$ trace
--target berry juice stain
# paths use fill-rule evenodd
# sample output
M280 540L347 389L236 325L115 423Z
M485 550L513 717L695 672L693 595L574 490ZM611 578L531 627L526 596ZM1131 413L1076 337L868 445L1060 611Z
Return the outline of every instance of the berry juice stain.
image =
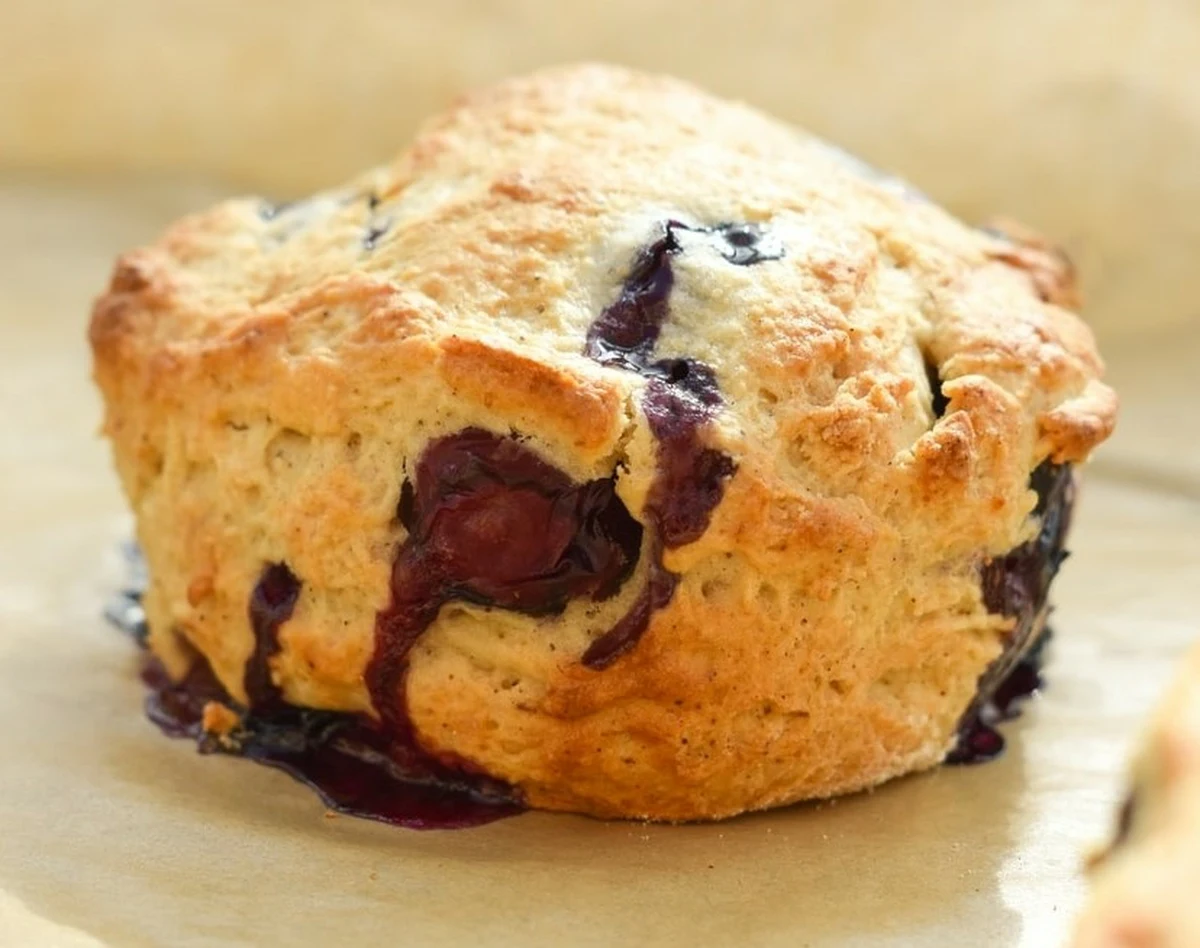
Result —
M204 659L199 657L184 680L173 682L157 659L147 658L141 676L150 691L145 704L147 716L167 736L195 740L201 753L223 753L248 759L286 773L314 790L331 811L413 829L455 829L481 825L524 811L518 794L505 783L445 768L414 744L406 749L403 736L384 732L376 722L365 716L298 708L278 703L266 712L248 711L234 730L221 738L203 730L204 708L211 702L236 708Z

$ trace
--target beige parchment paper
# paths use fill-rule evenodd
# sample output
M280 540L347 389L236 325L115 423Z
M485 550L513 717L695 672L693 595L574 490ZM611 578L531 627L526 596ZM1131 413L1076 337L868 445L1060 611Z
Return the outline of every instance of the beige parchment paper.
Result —
M695 4L622 3L570 17L549 3L446 3L440 11L403 4L214 4L201 24L199 4L112 0L103 19L87 4L14 2L0 41L0 551L0 946L545 945L1062 946L1084 894L1083 854L1108 831L1128 749L1180 652L1197 635L1200 600L1200 282L1189 265L1200 245L1200 84L1183 81L1200 58L1200 20L1188 4L1164 2L1149 20L1123 2L981 3L969 18L950 2L747 5L740 31ZM665 827L533 814L470 831L417 833L326 815L315 797L280 774L163 739L143 718L133 648L98 618L106 594L122 580L116 545L130 529L102 443L83 334L90 296L102 286L114 253L233 188L302 189L380 157L462 84L538 63L596 54L651 66L659 49L666 67L812 123L914 180L970 217L1010 210L1055 233L1075 249L1092 291L1092 312L1126 409L1117 438L1089 470L1070 560L1059 581L1048 689L1008 728L1009 752L994 764L921 774L864 795L706 826ZM302 57L332 56L325 87L307 77L291 95L276 74L295 74ZM383 35L413 60L368 64L387 50ZM419 29L443 54L411 52L421 45L401 29ZM223 41L228 67L213 74L202 69ZM154 120L155 109L186 116L186 129ZM257 133L247 87L262 91ZM73 12L57 25L46 5Z

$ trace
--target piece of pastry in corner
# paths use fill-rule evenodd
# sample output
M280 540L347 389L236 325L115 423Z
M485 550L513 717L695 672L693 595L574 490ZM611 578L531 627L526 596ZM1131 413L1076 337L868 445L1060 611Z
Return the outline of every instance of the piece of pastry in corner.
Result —
M175 683L203 668L207 698L237 707L222 746L260 747L277 718L305 709L306 735L338 733L344 749L470 791L486 775L488 792L538 808L664 820L708 819L858 790L941 762L1040 632L1074 497L1074 470L1111 431L1116 407L1090 332L1074 313L1074 278L1063 257L1027 235L969 228L907 188L795 129L671 79L596 65L546 71L471 94L424 127L408 151L343 186L289 206L235 199L174 224L156 244L124 254L94 312L90 334L115 457L148 565L149 644Z
M1200 644L1193 647L1155 716L1134 762L1129 791L1120 809L1115 835L1107 850L1093 862L1093 890L1078 929L1074 948L1194 948L1200 944Z

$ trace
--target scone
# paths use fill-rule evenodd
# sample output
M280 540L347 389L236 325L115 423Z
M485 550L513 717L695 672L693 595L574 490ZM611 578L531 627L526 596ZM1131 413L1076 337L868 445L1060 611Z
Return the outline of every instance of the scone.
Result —
M1200 786L1200 645L1194 647L1157 713L1135 763L1129 794L1120 810L1116 835L1107 853L1098 859L1094 888L1077 933L1075 948L1194 948L1200 944Z
M1072 468L1112 431L1116 406L1088 329L1071 311L1077 297L1066 259L1024 231L977 231L816 139L674 80L588 65L549 71L470 95L426 126L407 152L345 186L288 206L236 199L174 224L156 244L123 255L94 311L90 335L116 461L148 563L150 646L176 681L198 663L210 668L243 723L215 713L231 747L241 727L290 708L324 709L369 730L384 759L434 762L440 774L483 775L530 807L665 820L706 819L856 790L938 763L1039 631L1073 500Z

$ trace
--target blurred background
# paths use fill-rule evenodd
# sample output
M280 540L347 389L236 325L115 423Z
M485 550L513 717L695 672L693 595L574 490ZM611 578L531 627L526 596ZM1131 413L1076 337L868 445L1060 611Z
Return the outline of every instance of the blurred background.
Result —
M28 180L107 177L109 188L134 187L117 203L146 209L114 238L143 241L171 215L227 192L253 190L284 198L329 185L401 149L419 124L467 88L548 64L591 58L673 73L787 118L906 178L971 222L1002 212L1039 228L1065 247L1083 270L1088 318L1101 336L1118 387L1142 386L1159 406L1183 401L1193 389L1188 365L1200 367L1196 265L1200 244L1200 5L1186 0L839 0L754 0L737 4L658 0L443 0L419 3L406 0L5 0L0 43L0 173L6 173L8 199L0 214L26 224L2 237L20 252L34 224ZM1111 464L1146 465L1134 441L1164 458L1179 451L1148 422L1134 438L1120 437L1106 457ZM1173 476L1200 477L1200 458L1171 459ZM1126 397L1126 418L1160 413Z
M0 162L10 167L171 172L220 177L234 186L291 194L332 183L402 148L420 122L466 88L551 63L593 58L673 73L806 126L912 181L969 219L1002 211L1021 217L1066 243L1087 271L1096 324L1170 325L1185 320L1192 258L1200 243L1200 4L1184 0L758 0L734 4L660 0L439 0L419 3L408 0L5 0L0 45ZM1157 288L1163 299L1147 307L1139 279Z

